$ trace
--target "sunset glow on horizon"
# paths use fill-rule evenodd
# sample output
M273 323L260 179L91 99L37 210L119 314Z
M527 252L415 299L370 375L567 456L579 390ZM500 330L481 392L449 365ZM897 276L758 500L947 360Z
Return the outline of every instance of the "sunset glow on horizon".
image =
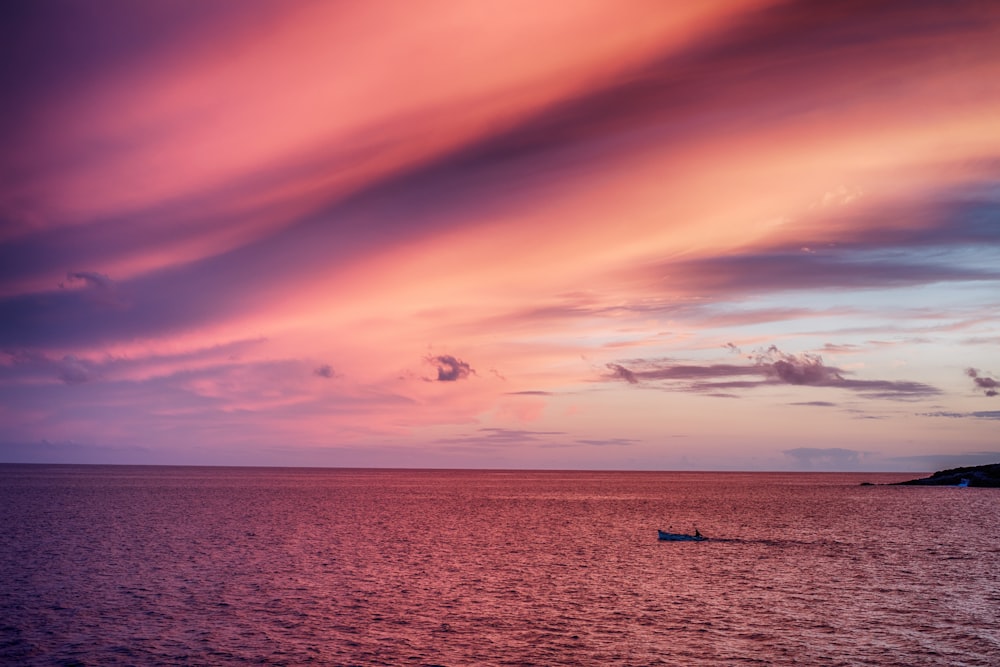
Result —
M27 462L577 469L927 470L1000 461L1000 4L977 2L562 2L86 2L49 0L0 8L5 61L0 192L0 461Z

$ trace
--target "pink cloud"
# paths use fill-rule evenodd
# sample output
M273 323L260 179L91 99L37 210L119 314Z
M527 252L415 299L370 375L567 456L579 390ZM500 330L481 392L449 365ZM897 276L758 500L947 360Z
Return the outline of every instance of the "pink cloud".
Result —
M300 441L312 447L382 438L425 444L451 427L492 442L559 434L568 443L633 445L656 440L661 402L715 434L706 395L750 396L754 388L846 391L850 397L943 400L948 383L920 346L946 345L961 331L966 341L994 341L995 283L998 129L1000 58L998 10L983 3L933 5L740 2L682 3L431 3L300 3L187 9L167 3L125 4L68 17L17 18L11 49L33 61L32 75L11 71L0 161L0 350L0 395L28 416L9 432L30 439L167 443L201 437L230 446ZM711 355L730 339L745 347L778 340L782 348L851 352L863 367L847 369L814 356L763 350L752 360L717 362ZM758 443L774 435L750 416ZM989 393L991 377L976 372L974 387ZM969 354L988 354L986 343L969 342ZM647 386L681 389L673 394L636 391ZM912 362L903 380L887 369ZM969 414L973 409L949 404L939 411ZM866 331L893 343L880 348Z

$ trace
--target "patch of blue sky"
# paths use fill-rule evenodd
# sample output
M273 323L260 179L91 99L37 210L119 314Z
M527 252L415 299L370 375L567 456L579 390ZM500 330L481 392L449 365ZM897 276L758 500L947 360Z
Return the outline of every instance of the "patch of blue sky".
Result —
M890 288L845 290L837 289L790 291L764 294L743 299L739 302L718 303L706 309L706 315L724 317L734 322L727 327L749 336L758 336L771 331L785 335L803 335L820 331L831 332L880 328L903 336L929 329L944 329L982 317L984 309L997 307L1000 295L997 283L976 282L954 282ZM800 314L776 319L766 317L754 322L754 313L780 312L782 310Z

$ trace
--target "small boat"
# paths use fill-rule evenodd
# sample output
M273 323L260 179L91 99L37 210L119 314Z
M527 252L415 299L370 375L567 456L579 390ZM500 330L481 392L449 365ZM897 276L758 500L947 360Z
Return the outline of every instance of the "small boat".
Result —
M674 533L661 530L658 530L658 539L665 541L704 541L708 539L704 536L696 529L695 533L693 534Z
M965 488L969 487L971 481L967 478L961 478L960 482L956 485L959 488Z

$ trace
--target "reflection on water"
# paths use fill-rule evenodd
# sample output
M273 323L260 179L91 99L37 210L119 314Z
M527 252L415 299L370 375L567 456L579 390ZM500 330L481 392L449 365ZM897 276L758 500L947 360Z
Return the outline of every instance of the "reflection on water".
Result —
M246 469L69 466L1 466L0 471L0 663L173 664L183 663L520 665L655 664L864 664L995 665L1000 651L1000 491L989 489L859 486L860 481L894 481L909 476L710 473L635 473ZM683 533L698 528L711 540L685 543L659 542L656 530L670 526Z

